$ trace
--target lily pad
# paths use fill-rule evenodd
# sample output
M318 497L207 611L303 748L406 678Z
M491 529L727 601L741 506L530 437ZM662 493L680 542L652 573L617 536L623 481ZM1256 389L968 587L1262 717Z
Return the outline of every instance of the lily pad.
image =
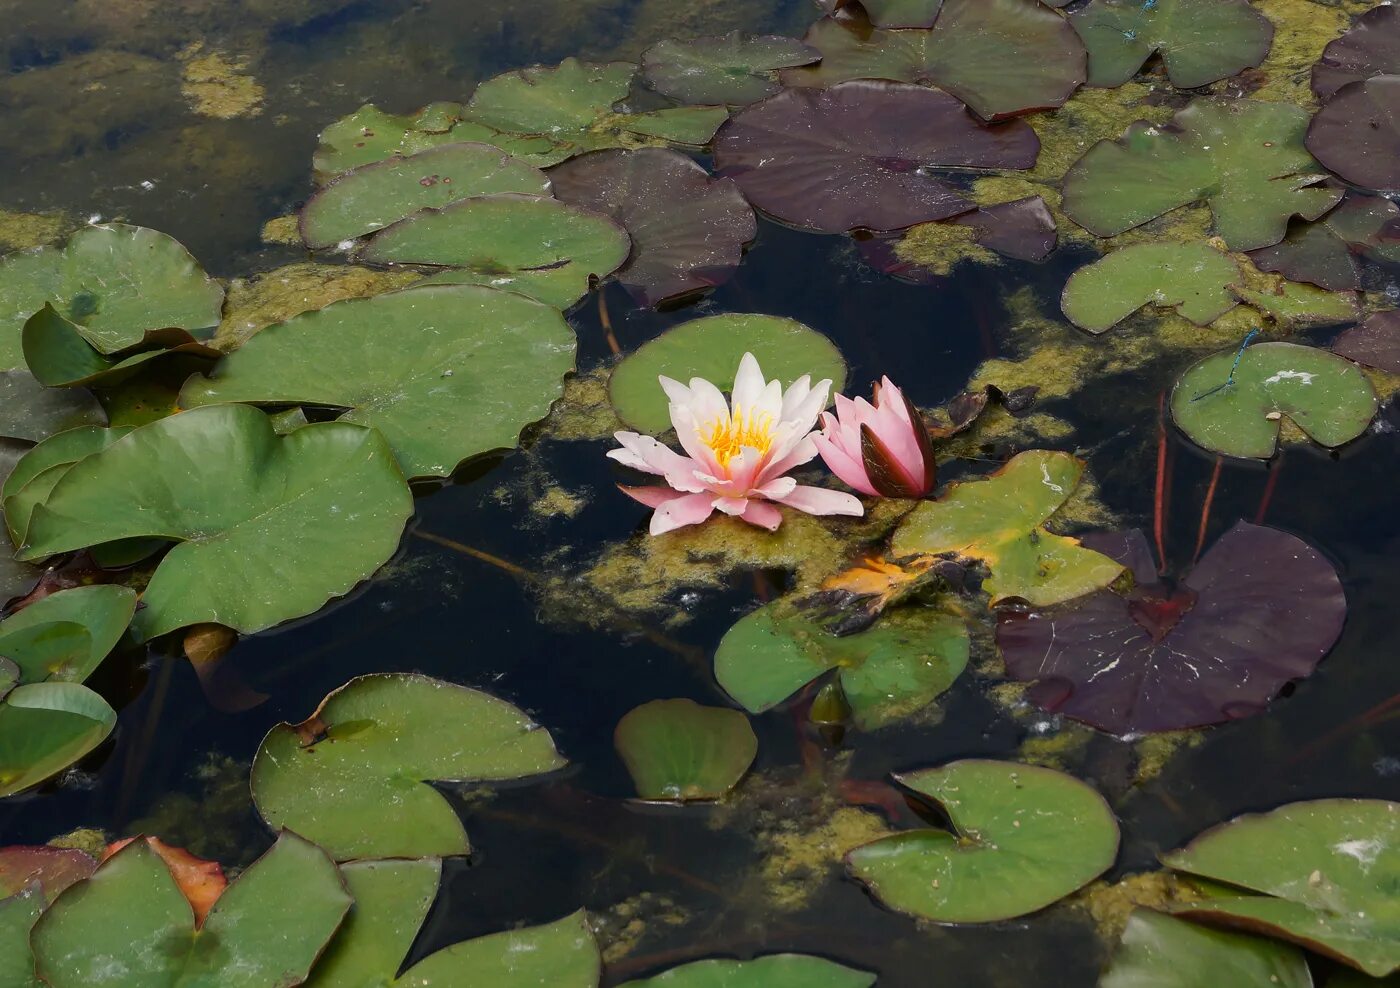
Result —
M45 906L43 896L37 887L23 890L6 898L0 898L0 983L9 988L43 988L35 973L33 955L29 945L30 933Z
M91 878L70 888L41 916L31 936L40 976L54 988L165 988L201 984L248 988L268 988L301 983L352 904L333 864L323 851L292 833L284 833L267 853L257 860L222 894L201 926L196 926L193 912L166 864L145 841L133 841L106 861Z
M1194 442L1210 451L1236 457L1269 459L1277 448L1281 416L1286 416L1313 440L1326 447L1339 447L1363 434L1378 409L1377 396L1366 378L1353 364L1327 351L1285 342L1268 342L1237 350L1223 351L1197 362L1179 379L1172 392L1171 405L1174 422Z
M435 147L410 156L381 160L343 173L315 194L300 213L301 236L310 248L326 247L364 236L391 225L421 209L438 209L465 198L503 193L549 195L550 185L543 172L489 144L463 143Z
M731 709L702 706L688 699L655 700L631 710L617 725L614 742L631 775L639 795L643 800L682 801L718 799L738 784L749 769L757 753L757 739L746 715Z
M1227 255L1203 243L1143 243L1117 250L1073 273L1063 292L1062 305L1066 317L1079 327L1093 333L1103 333L1146 304L1177 308L1182 316L1204 327L1238 304L1231 287L1242 279L1237 263Z
M721 641L715 653L715 677L728 694L754 714L772 708L827 671L835 669L855 724L865 730L877 729L918 712L949 688L966 667L971 646L966 626L957 616L929 607L903 607L886 611L870 629L838 637L828 632L811 616L786 599L762 606L732 626Z
M1396 120L1400 109L1400 75L1379 75L1360 82L1350 83L1338 90L1314 116L1307 130L1306 147L1318 161L1347 182L1366 189L1389 191L1400 190L1400 123Z
M867 886L879 901L898 911L941 923L984 923L1008 919L1038 911L1089 883L1109 868L1117 856L1119 833L1116 819L1104 799L1088 785L1068 775L1045 768L997 761L971 759L895 777L901 785L937 804L947 816L954 831L928 829L903 832L858 847L846 857L852 875Z
M635 151L600 151L572 159L549 172L556 194L560 200L609 216L624 227L631 240L631 259L617 271L617 278L641 305L651 305L728 282L741 260L744 247L757 236L757 224L752 210L732 180L712 177L692 159L666 149L643 149Z
M1336 208L1312 223L1293 223L1285 238L1275 246L1251 252L1250 259L1261 270L1280 273L1294 282L1309 282L1329 291L1357 290L1361 287L1357 254L1388 261L1400 261L1400 237L1395 236L1396 221L1400 221L1400 208L1387 199L1350 193Z
M1238 897L1210 899L1178 910L1191 918L1289 940L1381 978L1400 968L1400 913L1396 907L1395 889L1400 881L1400 803L1358 799L1324 799L1291 804L1268 813L1243 816L1200 835L1185 847L1162 858L1169 867L1244 890Z
M1400 20L1392 4L1380 4L1362 14L1345 34L1329 43L1312 70L1312 89L1319 98L1326 100L1347 84L1384 74L1400 74Z
M847 13L852 6L858 7L873 26L884 28L928 28L932 26L943 4L943 0L818 0L818 6L828 14L839 12ZM1061 6L1058 2L1049 6Z
M22 682L60 681L83 682L120 641L136 610L137 594L128 587L113 585L93 585L60 590L38 600L0 622L0 653L15 662L20 669ZM70 642L76 643L80 648L69 647ZM82 633L73 636L73 629Z
M224 289L201 269L193 257L175 240L160 232L140 227L116 224L87 227L72 236L65 247L44 247L8 255L0 260L0 369L23 366L20 338L24 322L47 303L53 303L60 315L77 325L85 339L102 353L110 353L141 343L147 330L179 328L195 332L217 326L221 317Z
M1148 910L1138 909L1132 913L1109 968L1099 982L1097 988L1214 988L1228 984L1232 988L1312 988L1313 982L1303 953L1292 946L1264 939L1211 929Z
M921 502L900 525L893 537L892 556L952 553L984 562L992 572L983 584L994 604L1009 598L1020 598L1035 606L1047 606L1106 587L1122 573L1122 565L1079 544L1078 540L1046 531L1043 525L1070 499L1082 476L1084 462L1066 453L1035 450L1019 454L987 478L951 485L938 500Z
M819 65L785 71L782 79L787 86L826 86L857 79L876 79L933 85L958 97L984 119L995 120L1036 110L1061 106L1086 79L1086 56L1083 44L1069 23L1037 0L945 0L931 30L874 30L828 17L816 23L803 39L822 53Z
M573 367L576 338L558 310L519 295L473 286L430 286L333 303L263 330L217 365L208 379L192 378L180 394L185 407L232 401L271 405L304 404L348 409L340 421L373 427L387 439L406 477L447 476L467 457L514 446L523 427L544 417L562 390L562 379ZM311 426L290 432L284 439L294 441Z
M740 111L716 140L715 160L721 175L734 178L753 205L782 221L806 229L837 233L856 229L893 230L958 215L974 208L975 204L933 173L935 169L1024 169L1033 167L1041 145L1033 130L1021 120L988 125L975 119L957 98L936 89L888 82L851 81L823 89L791 89Z
M1341 190L1321 184L1327 176L1302 143L1309 114L1299 106L1242 99L1201 98L1177 113L1170 124L1159 126L1138 120L1117 141L1105 140L1093 146L1065 175L1063 207L1069 217L1099 237L1115 236L1180 206L1205 200L1213 212L1216 230L1232 250L1252 250L1277 244L1284 236L1291 216L1315 219L1334 207L1342 195Z
M1071 23L1083 39L1089 55L1088 83L1095 86L1118 87L1132 78L1154 52L1161 55L1173 85L1186 90L1201 87L1261 64L1270 51L1274 33L1274 24L1246 0L1096 0L1070 15Z
M802 375L810 375L813 382L831 378L833 395L844 387L847 368L839 350L826 336L794 320L758 314L725 314L683 322L635 350L614 368L609 383L609 396L618 416L628 425L654 435L670 428L669 402L657 379L661 374L686 383L695 377L722 382L731 381L744 353L753 353L768 379L782 380L784 390Z
M31 885L38 886L44 900L51 901L71 885L90 876L97 866L97 860L80 850L39 845L0 847L0 900L18 894Z
M67 682L40 682L13 687L0 701L0 798L13 795L35 786L62 771L92 751L106 739L116 725L116 714L98 694L80 684Z
M1400 311L1391 310L1373 314L1360 324L1344 332L1332 345L1332 352L1363 365L1376 368L1394 374L1400 374Z
M15 549L4 532L0 532L0 605L11 599L27 593L36 583L42 574L42 568L18 562L13 556ZM0 440L0 481L6 478L27 448L27 444L11 440ZM0 694L5 690L4 675L0 673ZM4 521L3 500L0 500L0 524Z
M1189 729L1261 713L1288 682L1308 676L1336 642L1347 614L1345 595L1335 570L1325 557L1294 535L1240 521L1220 539L1179 584L1160 583L1151 566L1135 568L1136 585L1124 595L1104 590L1055 610L999 613L996 638L1008 671L1014 678L1034 683L1026 695L1031 702L1117 735ZM1111 552L1121 562L1151 557L1144 536L1133 530Z
M59 433L36 445L22 456L0 486L0 506L3 506L5 523L12 542L22 546L33 508L44 501L62 476L78 461L104 448L131 431L129 427L107 428L99 426L83 426Z
M212 621L248 634L309 613L352 588L393 555L404 523L412 512L412 498L381 434L350 423L319 423L278 437L263 412L245 405L222 405L192 410L145 426L74 465L33 513L20 559L35 559L120 539L158 537L178 540L153 573L132 626L139 641L183 627Z
M608 275L626 261L631 246L626 232L619 224L601 214L547 197L502 194L463 200L442 209L422 211L376 234L361 252L363 261L420 265L441 269L433 283L488 286L523 295L565 310L589 291L593 280Z
M365 860L341 865L341 874L354 902L354 909L318 963L305 988L430 988L597 988L601 964L598 949L582 911L550 924L516 929L455 944L434 953L398 974L436 897L442 868L439 858L411 860Z
M107 416L101 405L89 391L78 389L46 388L27 370L0 371L0 437L39 442L63 431L86 425L106 425Z
M359 677L327 696L313 716L299 725L281 724L266 735L253 764L251 783L255 805L271 827L287 827L315 841L340 860L395 856L411 857L463 855L471 850L463 826L452 805L426 781L489 781L514 779L551 771L565 764L548 733L515 706L478 691L418 675L388 674Z
M819 957L795 954L774 954L745 961L724 959L701 960L670 969L654 977L626 982L621 988L868 988L876 982L876 975L847 967Z
M791 38L776 36L753 36L736 31L723 36L698 38L691 40L663 40L645 51L641 59L643 79L656 91L682 102L700 104L746 105L781 91L776 70L809 64L822 57L819 51Z
M44 386L68 388L96 384L109 387L119 383L151 360L176 354L214 360L222 353L198 341L183 329L150 330L143 334L142 341L107 356L86 340L79 326L60 315L49 302L41 309L25 322L20 336L26 364L37 381Z

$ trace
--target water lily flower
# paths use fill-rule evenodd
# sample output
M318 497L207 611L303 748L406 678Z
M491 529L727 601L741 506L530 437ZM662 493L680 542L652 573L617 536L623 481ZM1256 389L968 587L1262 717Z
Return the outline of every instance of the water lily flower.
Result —
M821 434L815 438L816 445L827 466L849 486L867 495L903 498L922 498L935 487L936 465L928 430L918 410L886 376L873 389L873 404L860 397L854 400L836 395L836 415L823 411Z
M695 377L688 386L662 375L659 380L670 401L670 417L686 455L680 454L651 437L632 432L616 432L615 437L622 446L606 455L626 466L665 478L666 486L620 488L632 498L655 509L649 528L652 536L705 521L716 510L771 531L778 528L783 518L777 503L814 515L863 515L863 505L851 494L798 484L787 472L817 457L814 427L818 415L827 403L831 380L823 380L813 387L805 374L784 392L779 381L765 381L756 358L746 352L740 363L729 403L715 384Z

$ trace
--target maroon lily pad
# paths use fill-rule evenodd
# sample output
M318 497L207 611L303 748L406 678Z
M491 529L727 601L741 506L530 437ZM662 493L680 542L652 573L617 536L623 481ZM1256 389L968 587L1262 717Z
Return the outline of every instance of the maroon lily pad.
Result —
M1400 190L1400 75L1379 75L1342 86L1314 116L1307 130L1306 146L1315 158L1335 174L1354 185L1373 190Z
M40 887L45 900L50 902L71 885L92 875L98 865L96 859L81 851L41 845L37 846L16 845L0 848L0 900L14 895L36 882Z
M557 199L608 215L624 227L633 241L632 255L616 276L640 304L649 305L721 284L729 279L742 258L743 248L757 236L756 216L732 180L712 177L692 159L671 150L652 148L632 151L606 150L574 158L548 172Z
M1057 226L1042 198L1037 196L977 209L948 220L943 223L974 229L973 242L1007 257L1037 263L1047 258L1057 245ZM918 284L939 283L944 277L898 255L896 246L901 238L893 235L881 235L857 241L857 248L866 263L883 273Z
M1374 313L1360 324L1344 332L1332 345L1332 352L1358 363L1394 374L1400 374L1400 309Z
M1124 596L1106 589L1055 609L999 614L997 640L1010 675L1032 683L1027 696L1037 705L1118 735L1187 729L1259 713L1287 682L1309 675L1338 638L1347 612L1343 588L1331 563L1295 535L1241 521L1217 542L1190 574L1175 586L1154 582L1145 537L1139 532L1128 533L1118 547L1095 546L1133 568L1141 583Z
M834 14L840 11L847 14L853 9L859 8L871 24L883 28L927 28L932 26L943 5L943 0L819 0L818 6L824 13Z
M1400 218L1400 208L1388 199L1353 192L1333 210L1313 223L1294 221L1283 241L1271 247L1249 252L1254 264L1262 270L1278 273L1293 281L1312 283L1331 291L1357 290L1361 287L1358 254L1389 261L1400 261L1400 238L1397 234Z
M1341 37L1328 44L1312 71L1312 89L1323 101L1329 98L1345 85L1382 74L1400 74L1400 14L1394 6L1386 4L1371 9L1357 19L1353 27Z
M1033 130L1021 120L988 125L974 118L957 98L936 89L888 82L854 81L823 89L790 89L737 113L721 131L714 145L719 174L733 178L753 205L790 225L834 234L855 229L892 230L960 215L976 205L934 174L936 168L1021 169L1033 167L1041 145Z

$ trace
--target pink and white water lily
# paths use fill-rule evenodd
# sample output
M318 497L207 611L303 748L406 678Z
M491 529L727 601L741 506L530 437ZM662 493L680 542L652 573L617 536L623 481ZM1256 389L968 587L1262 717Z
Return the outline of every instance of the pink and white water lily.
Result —
M777 505L782 504L810 514L862 516L863 504L852 494L799 484L786 473L818 456L812 427L829 400L830 379L813 385L805 374L784 391L779 380L765 381L757 360L747 352L739 364L729 403L715 383L693 377L688 386L662 375L658 380L670 400L670 418L686 455L679 454L654 438L632 432L616 432L615 437L622 447L606 454L623 465L664 478L666 486L620 488L633 499L655 509L649 526L652 536L703 522L716 510L771 531L778 529L783 517Z

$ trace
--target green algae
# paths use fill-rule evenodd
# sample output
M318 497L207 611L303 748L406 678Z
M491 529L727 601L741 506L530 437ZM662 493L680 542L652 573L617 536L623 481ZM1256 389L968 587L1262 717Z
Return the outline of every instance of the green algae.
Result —
M1204 730L1183 730L1148 735L1134 742L1136 764L1134 772L1134 783L1140 785L1157 778L1176 755L1182 751L1197 747L1205 741Z
M1100 938L1107 944L1116 942L1121 935L1132 912L1139 907L1167 911L1173 906L1202 901L1204 896L1176 874L1169 871L1155 871L1130 875L1117 882L1096 881L1066 901L1069 906L1086 912L1093 922Z
M58 242L65 239L82 225L63 212L32 213L18 212L0 209L0 250L22 250Z
M235 349L265 327L283 321L301 312L320 308L342 299L373 296L421 280L421 276L412 272L388 272L353 266L299 262L246 278L235 279L228 284L223 320L214 334L213 345L226 351Z
M1260 67L1242 74L1246 90L1252 98L1291 103L1312 109L1318 104L1310 86L1312 65L1319 60L1325 47L1348 29L1353 18L1375 6L1370 0L1331 0L1325 3L1314 0L1253 0L1253 5L1275 24L1275 32L1269 55ZM1222 81L1213 87L1215 91L1226 94L1239 93L1241 88L1239 79Z
M572 518L578 514L588 502L586 497L557 486L547 489L531 501L529 506L532 513L543 518Z
M612 409L608 394L609 368L596 368L590 371L567 378L564 385L564 393L555 403L549 416L539 428L540 437L560 441L594 441L610 438L615 432L625 428Z
M262 227L260 233L260 238L264 243L294 246L299 246L303 243L299 227L299 217L296 213L268 220Z
M203 42L194 42L176 56L182 62L181 91L193 111L204 116L222 119L257 116L262 112L265 93L264 88L246 72L250 59L245 56L230 56L218 51L205 52Z
M78 828L67 833L55 837L47 842L48 846L61 849L79 850L95 858L101 858L109 842L108 836L103 830L95 828Z
M257 855L263 832L255 814L248 786L249 763L211 751L192 773L195 791L169 791L162 795L141 818L133 820L127 828L129 833L157 836L167 843L183 848L200 857L230 865L246 863Z
M590 913L590 920L606 963L613 964L636 952L639 947L668 929L672 930L686 926L693 920L693 914L670 897L650 892L643 892L620 901L603 911Z
M925 223L912 226L894 246L895 254L903 262L914 265L935 275L948 277L959 262L967 261L983 264L995 264L1000 262L1000 256L975 241L979 231L971 227L946 223Z

